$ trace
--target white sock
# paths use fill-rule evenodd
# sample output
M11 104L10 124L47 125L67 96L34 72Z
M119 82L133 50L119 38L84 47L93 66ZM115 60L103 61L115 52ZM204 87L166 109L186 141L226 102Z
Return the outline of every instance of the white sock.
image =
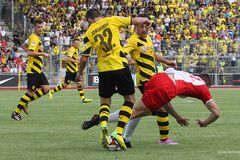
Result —
M110 113L109 117L108 122L118 122L119 114L120 110L118 110L112 113Z
M130 119L128 123L125 127L124 136L122 137L124 137L126 142L132 141L131 140L131 138L133 134L135 129L139 122L141 118L141 117L134 119Z

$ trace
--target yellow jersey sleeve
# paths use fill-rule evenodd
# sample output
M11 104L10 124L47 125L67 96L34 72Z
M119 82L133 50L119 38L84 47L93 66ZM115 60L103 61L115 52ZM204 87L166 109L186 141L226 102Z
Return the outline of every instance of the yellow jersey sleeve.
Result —
M83 45L82 56L89 56L87 57L91 56L92 50L92 45L87 35L86 35L83 40Z
M119 27L127 26L131 25L132 21L132 18L130 16L128 17L112 16L111 19L112 21L112 25Z
M127 41L127 43L124 49L124 53L127 54L132 54L133 52L132 51L136 49L136 39L135 39L131 37L131 39L130 37Z

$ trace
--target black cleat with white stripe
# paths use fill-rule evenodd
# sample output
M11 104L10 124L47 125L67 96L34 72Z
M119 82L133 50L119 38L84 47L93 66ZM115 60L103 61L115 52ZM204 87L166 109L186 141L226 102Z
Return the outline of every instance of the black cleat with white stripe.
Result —
M22 119L22 118L20 114L15 112L15 111L11 114L11 118L17 121L23 120Z

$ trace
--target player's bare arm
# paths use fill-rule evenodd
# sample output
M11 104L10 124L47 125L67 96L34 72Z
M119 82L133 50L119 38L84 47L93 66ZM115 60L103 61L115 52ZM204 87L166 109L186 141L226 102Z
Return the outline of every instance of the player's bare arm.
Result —
M88 59L88 57L86 56L81 56L79 66L79 74L82 75L83 75L83 70L85 69Z
M48 58L49 56L49 54L41 52L39 52L29 51L28 46L28 45L25 41L21 46L24 51L28 53L28 56L38 57L39 56L43 56Z
M67 62L80 63L80 61L78 60L76 60L70 57L66 57L65 59Z
M132 23L133 25L146 24L148 26L152 25L151 24L150 20L148 18L142 17L135 17L133 18L132 19Z
M22 47L24 51L28 53L28 56L36 57L41 56L47 57L48 59L49 55L49 54L41 52L37 52L31 51L28 50L28 44L27 43L23 43L21 47Z
M21 46L24 51L27 52L28 52L28 44L24 42Z
M196 120L198 125L201 127L205 127L217 120L220 116L220 111L215 101L213 100L209 102L208 101L207 106L208 110L211 112L209 116L205 120L199 119Z
M28 55L29 56L38 57L39 56L43 56L47 58L50 56L48 53L41 52L27 51Z
M159 63L163 63L174 68L178 67L177 66L175 61L172 61L168 60L161 56L155 53L154 54L156 61L161 62Z
M77 82L82 80L83 72L84 68L85 69L88 59L88 57L86 56L81 56L80 60L79 61L79 70L77 74L76 79Z
M176 112L176 111L170 102L163 106L164 108L165 109L166 109L168 113L172 115L181 126L188 126L189 124L189 119L184 118Z

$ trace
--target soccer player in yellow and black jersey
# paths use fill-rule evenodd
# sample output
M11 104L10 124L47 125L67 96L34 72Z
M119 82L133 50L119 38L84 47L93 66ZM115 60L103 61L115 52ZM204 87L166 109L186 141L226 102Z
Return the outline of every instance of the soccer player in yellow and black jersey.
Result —
M129 17L119 17L115 16L104 18L103 19L97 9L89 9L86 14L86 18L90 25L84 36L84 47L82 55L80 59L80 63L79 74L78 78L81 78L83 69L84 69L89 56L90 56L93 49L95 50L98 57L99 86L99 94L101 102L99 116L100 114L101 140L102 144L104 148L107 148L108 142L108 129L107 124L109 116L109 110L111 103L111 98L114 93L118 93L123 96L124 102L120 110L119 114L118 123L115 131L110 135L118 141L119 145L123 150L127 149L122 136L123 131L126 124L131 116L132 112L132 108L134 104L135 100L134 92L135 93L133 81L127 64L127 60L124 55L123 48L120 43L120 28L125 26L147 23L145 24L150 24L149 18L143 18L137 17L133 18Z
M136 67L136 79L137 85L139 89L142 94L144 93L144 84L154 75L156 70L155 65L156 65L155 60L159 62L164 63L172 67L176 67L176 63L173 61L169 61L154 52L152 40L148 34L149 30L151 26L147 26L144 24L142 25L136 25L135 27L135 31L127 41L127 44L125 48L125 53L130 54L133 61L134 59L134 63ZM158 118L157 119L157 123L159 127L160 133L160 144L176 144L176 142L173 142L169 137L168 139L169 127L169 122L168 113L164 110L162 109L161 111L157 113L153 113L154 115L157 114ZM140 118L136 119L132 119L129 123L124 134L124 138L127 146L131 148L130 140L135 128L139 122ZM140 15L145 17L147 17L144 15Z
M63 88L67 88L71 81L72 81L76 82L79 94L82 101L82 103L86 103L91 102L92 99L89 99L84 96L84 91L81 82L77 82L76 80L76 76L78 71L79 57L79 46L80 40L76 38L77 39L73 39L72 44L72 46L68 49L67 54L67 56L66 61L68 62L66 68L66 73L64 83L61 84L55 87L54 89L50 90L49 94L49 98L52 99L52 95L56 92L57 92L63 89Z
M43 27L43 22L40 20L36 20L34 23L34 32L29 36L27 41L28 43L28 54L27 75L27 92L22 96L18 105L14 112L12 113L11 118L15 119L15 120L19 121L22 119L20 113L22 109L27 115L28 113L26 109L26 108L29 102L31 102L41 97L49 92L50 88L48 81L42 70L43 64L43 57L49 57L49 54L43 52L43 45L41 39L41 35Z
M168 60L160 56L154 52L153 45L152 41L148 33L150 26L142 25L135 25L135 31L127 41L124 51L126 53L129 60L133 60L136 67L136 77L137 85L142 95L144 91L144 84L154 75L156 70L155 65L155 60L159 62L163 63L172 67L176 67L176 63L172 61L168 61ZM160 144L177 144L168 137L169 130L168 113L163 110L161 111L163 112L153 113L158 115L157 121L160 131ZM140 120L140 118L135 119L131 119L128 124L125 130L124 135L124 139L127 147L131 147L130 141L135 128ZM85 121L83 124L83 129L87 129L99 123L98 121L98 117L99 116L95 115L90 121ZM110 114L110 119L115 122L115 117L118 117L119 111ZM146 17L144 14L140 16Z

